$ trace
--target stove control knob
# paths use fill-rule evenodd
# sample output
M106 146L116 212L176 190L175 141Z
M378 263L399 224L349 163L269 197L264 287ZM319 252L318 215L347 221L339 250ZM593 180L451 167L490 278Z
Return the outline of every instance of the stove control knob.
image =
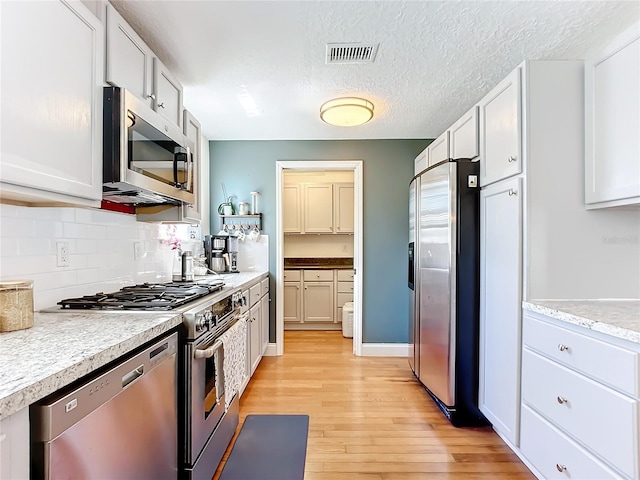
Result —
M205 329L205 328L209 329L211 325L212 318L213 316L211 311L207 311L202 314L197 314L195 323L196 331L200 331Z

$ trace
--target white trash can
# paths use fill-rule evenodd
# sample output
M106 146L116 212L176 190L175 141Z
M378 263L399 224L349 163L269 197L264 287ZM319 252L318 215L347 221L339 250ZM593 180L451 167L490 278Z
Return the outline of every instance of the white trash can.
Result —
M347 338L353 338L353 330L354 302L348 302L343 305L342 314L342 328L343 336Z

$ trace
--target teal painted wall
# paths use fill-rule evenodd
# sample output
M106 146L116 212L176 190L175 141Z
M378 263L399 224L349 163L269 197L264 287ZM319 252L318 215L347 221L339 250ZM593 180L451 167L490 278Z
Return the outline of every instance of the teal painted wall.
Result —
M275 293L276 251L276 162L280 160L363 160L363 166L363 278L363 343L408 343L407 245L408 241L408 185L413 176L414 159L431 140L321 140L316 141L210 141L211 229L216 231L221 226L216 207L223 201L221 182L225 185L227 192L238 196L237 201L250 201L250 191L260 191L259 208L263 216L263 230L270 238L270 273L272 277L271 292ZM275 299L271 304L271 342L275 341Z

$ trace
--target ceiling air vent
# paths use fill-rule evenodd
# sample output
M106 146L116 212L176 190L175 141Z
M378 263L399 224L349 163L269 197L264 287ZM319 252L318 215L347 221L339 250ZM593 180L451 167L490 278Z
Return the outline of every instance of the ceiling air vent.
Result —
M375 59L379 44L347 43L328 43L326 46L326 64L343 64L366 63L372 63Z

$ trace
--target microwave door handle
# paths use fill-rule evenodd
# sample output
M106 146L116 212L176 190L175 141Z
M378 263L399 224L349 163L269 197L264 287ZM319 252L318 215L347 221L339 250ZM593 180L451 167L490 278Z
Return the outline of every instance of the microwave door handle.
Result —
M194 164L193 159L193 155L189 148L187 148L187 175L186 190L190 192L192 191L193 174Z
M178 160L178 156L179 152L175 151L174 150L173 159L173 173L174 185L179 188L178 177L178 164L177 166Z

